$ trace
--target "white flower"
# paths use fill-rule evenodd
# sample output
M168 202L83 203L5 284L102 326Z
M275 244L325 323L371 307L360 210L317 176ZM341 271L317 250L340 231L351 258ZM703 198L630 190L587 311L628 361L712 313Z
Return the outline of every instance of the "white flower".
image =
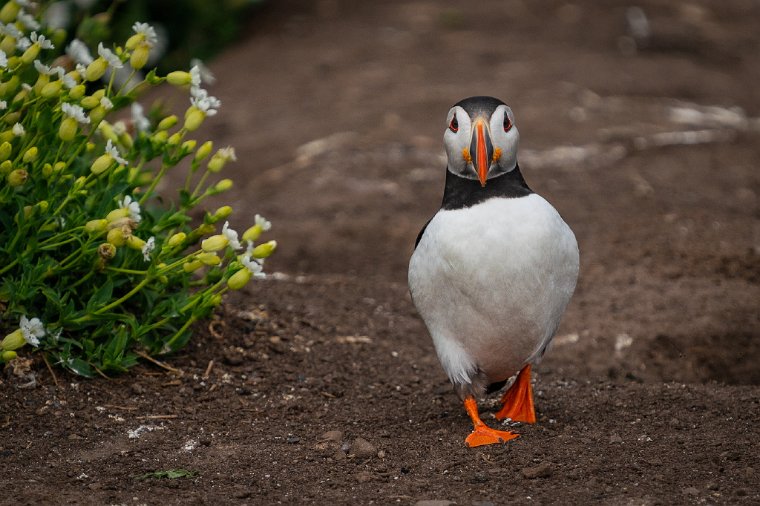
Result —
M66 54L72 58L79 65L89 65L93 60L88 48L85 43L78 39L73 39L70 44L66 48ZM81 74L83 74L84 69L80 70L77 65L77 71Z
M145 261L148 262L151 260L150 254L155 250L155 237L150 237L142 248L142 253Z
M22 315L20 321L20 328L26 342L33 346L40 346L39 338L44 337L46 333L42 322L37 318L28 319L25 315Z
M26 37L22 37L17 40L16 45L16 46L19 50L24 51L29 48L32 44L32 42Z
M45 36L41 34L37 34L36 32L32 32L30 36L32 42L38 45L42 49L54 49L54 45L50 40L45 38Z
M223 224L222 234L228 239L230 247L231 247L235 250L243 248L239 241L237 232L229 227L229 222L225 220L224 226Z
M67 116L73 118L78 122L84 124L90 124L90 118L88 118L82 107L78 105L69 103L62 103L61 108L62 112Z
M15 0L15 3L21 7L29 9L32 9L36 7L36 3L29 0Z
M19 39L23 37L23 34L14 24L10 23L6 24L0 23L0 34L16 39Z
M105 96L100 99L100 105L106 110L111 110L113 107L113 103Z
M201 81L208 84L213 84L216 82L216 78L207 66L199 59L195 58L190 60L191 67L191 75L193 75L193 69L197 68L196 72L198 73L200 80L196 86L199 86Z
M64 69L61 67L56 67L61 70L59 73L59 79L63 81L65 88L71 89L78 85L74 78L69 75L65 73Z
M99 56L106 60L109 66L115 69L119 69L123 67L123 63L121 61L119 57L110 50L104 47L102 41L98 46L98 52Z
M77 63L75 67L76 72L81 76L84 76L86 71L86 66L80 63Z
M240 261L251 273L255 278L265 278L266 276L260 263L253 259L247 254L240 259Z
M51 76L57 74L60 78L65 72L63 68L59 66L51 67L44 64L39 60L34 60L34 66L38 73Z
M191 77L191 87L196 88L200 88L202 79L200 68L196 65L191 68L189 73Z
M219 149L216 155L223 159L225 162L230 161L237 161L236 153L234 148L230 146Z
M144 110L142 105L135 101L131 106L131 110L132 120L136 128L140 132L145 132L149 130L150 126L150 121L144 116L143 112Z
M119 207L128 209L131 219L137 223L141 222L141 212L139 202L133 200L131 196L127 195L119 202Z
M12 128L12 132L15 136L20 137L24 136L26 132L22 124L16 122Z
M155 29L147 23L137 22L132 26L133 31L137 34L142 34L144 37L146 42L152 47L158 42L158 38Z
M199 87L191 87L191 104L199 109L209 116L215 115L222 102L217 97L209 96L207 91Z
M255 225L259 225L263 231L267 231L271 229L271 222L270 222L263 217L258 214L256 214L254 218L254 221Z
M7 56L5 52L2 50L0 50L0 68L7 68L8 62Z
M110 155L120 164L124 165L128 165L128 161L122 157L117 148L113 144L110 138L107 142L105 149L106 153ZM139 214L139 204L138 206L138 216ZM125 205L121 207L126 207ZM139 221L138 219L134 221Z
M4 110L7 109L7 102L4 100L0 100L0 110Z
M32 30L37 30L40 28L40 24L35 20L33 16L29 14L22 10L17 14L17 20L21 22L27 29Z

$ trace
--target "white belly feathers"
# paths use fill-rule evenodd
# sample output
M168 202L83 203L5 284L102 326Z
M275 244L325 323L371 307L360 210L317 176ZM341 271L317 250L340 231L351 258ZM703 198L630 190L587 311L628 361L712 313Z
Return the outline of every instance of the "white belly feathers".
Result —
M535 193L521 198L493 198L469 208L454 210L440 210L429 223L412 257L409 268L409 286L414 301L433 339L440 361L452 382L459 385L471 384L475 374L482 373L490 383L511 377L525 364L538 359L556 331L562 314L574 290L578 272L578 249L574 234L548 202Z

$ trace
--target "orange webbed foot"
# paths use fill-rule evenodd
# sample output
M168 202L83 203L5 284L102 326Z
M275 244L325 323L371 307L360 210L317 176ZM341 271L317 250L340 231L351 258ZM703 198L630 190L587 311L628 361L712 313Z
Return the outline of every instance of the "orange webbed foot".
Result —
M466 446L471 447L494 444L503 443L512 439L519 437L519 434L507 431L502 431L490 428L490 427L484 425L473 428L475 429L469 434L465 440Z
M502 397L502 408L495 414L496 420L502 420L508 418L513 421L534 424L536 420L530 377L531 366L528 363L520 372L514 383Z
M489 427L484 424L479 416L475 399L471 396L467 396L464 400L464 406L473 423L474 428L471 434L465 440L465 444L469 447L473 447L492 444L502 443L518 437L518 434L507 431L500 431Z

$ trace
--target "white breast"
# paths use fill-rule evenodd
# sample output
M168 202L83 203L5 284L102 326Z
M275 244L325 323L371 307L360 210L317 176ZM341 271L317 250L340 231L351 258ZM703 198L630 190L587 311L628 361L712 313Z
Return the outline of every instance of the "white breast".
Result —
M429 223L410 261L409 284L413 300L428 328L443 366L454 384L469 385L476 373L483 373L490 383L509 378L524 365L539 358L558 327L561 316L574 290L578 272L579 254L574 234L548 202L536 194L518 198L493 198L467 209L439 211Z

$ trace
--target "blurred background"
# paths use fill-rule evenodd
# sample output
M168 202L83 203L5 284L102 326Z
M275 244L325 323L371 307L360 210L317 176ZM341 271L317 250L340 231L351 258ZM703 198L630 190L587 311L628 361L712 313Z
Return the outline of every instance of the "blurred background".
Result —
M268 272L355 280L359 283L406 284L406 266L418 231L439 207L445 170L442 136L449 106L469 95L494 95L511 105L522 137L518 160L529 186L552 202L577 234L581 251L581 280L544 371L565 374L624 376L630 379L759 383L760 289L760 135L760 3L752 0L700 1L639 1L486 0L475 2L444 0L357 2L345 0L270 0L259 2L201 2L128 2L114 6L114 20L128 30L134 19L150 20L167 36L165 61L188 68L190 55L202 57L217 79L209 91L223 101L220 113L204 123L202 136L236 148L238 159L219 176L233 178L236 188L208 206L231 204L236 210L233 226L244 229L258 212L270 219L280 249L267 265ZM181 112L186 102L172 104Z

